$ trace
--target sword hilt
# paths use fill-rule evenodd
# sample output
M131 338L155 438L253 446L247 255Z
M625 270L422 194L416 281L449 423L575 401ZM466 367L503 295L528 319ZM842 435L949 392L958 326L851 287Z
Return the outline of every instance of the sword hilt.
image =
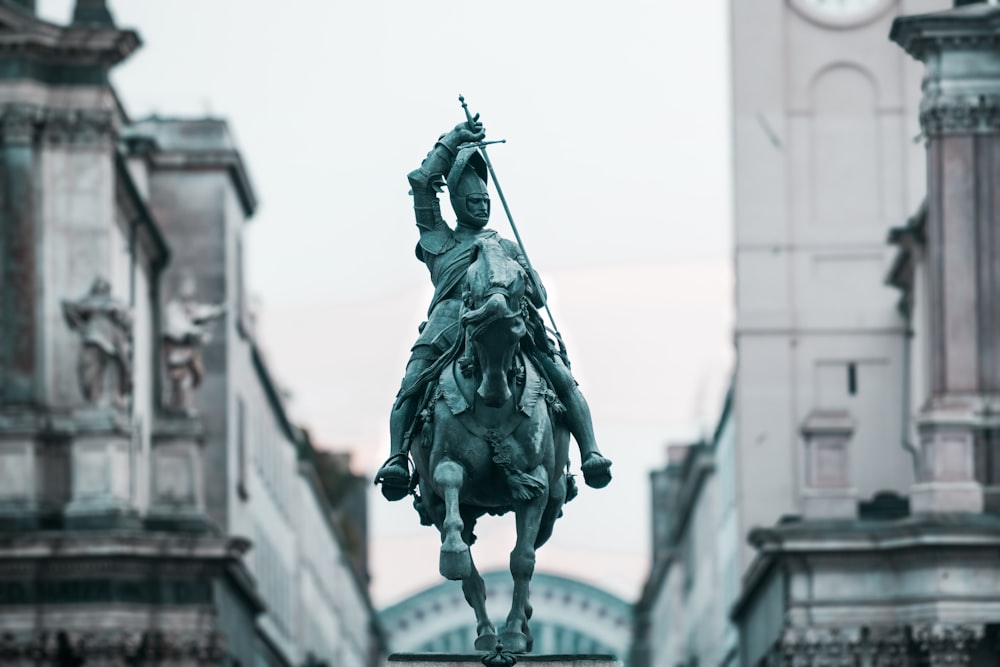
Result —
M468 106L463 95L459 94L459 100L460 102L466 117L469 128L471 131L473 128L474 120L468 108Z

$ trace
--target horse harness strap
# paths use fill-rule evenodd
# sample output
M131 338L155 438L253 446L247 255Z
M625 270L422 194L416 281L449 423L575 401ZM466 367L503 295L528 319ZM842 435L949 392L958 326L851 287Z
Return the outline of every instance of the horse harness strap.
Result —
M471 410L471 405L462 393L454 376L455 366L450 366L440 375L439 393L459 423L473 435L487 442L493 453L492 460L508 474L516 474L520 472L511 467L512 457L512 447L506 440L525 422L538 401L539 397L544 397L549 390L546 383L530 363L525 363L525 386L517 411L499 430L484 426L476 420Z

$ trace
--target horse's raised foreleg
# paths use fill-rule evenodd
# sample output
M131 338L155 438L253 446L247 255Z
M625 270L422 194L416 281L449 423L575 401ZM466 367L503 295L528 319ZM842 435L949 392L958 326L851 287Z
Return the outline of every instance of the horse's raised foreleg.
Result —
M505 648L511 652L522 653L529 651L532 643L527 624L530 615L529 594L529 583L534 571L535 559L535 545L543 513L548 501L548 492L536 498L516 504L515 509L517 540L510 557L510 568L514 585L512 604L501 640ZM548 474L544 467L540 466L530 473L548 483Z
M433 474L434 482L444 500L445 514L441 529L442 546L440 552L439 568L441 575L450 580L463 580L470 576L472 569L472 564L468 546L462 538L464 523L461 517L459 505L459 495L465 480L465 471L461 465L449 459L444 459L436 466Z

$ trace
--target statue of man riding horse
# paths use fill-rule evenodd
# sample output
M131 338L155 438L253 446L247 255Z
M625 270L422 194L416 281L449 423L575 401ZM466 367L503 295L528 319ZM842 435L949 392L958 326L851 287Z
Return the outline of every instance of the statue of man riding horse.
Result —
M440 570L444 577L460 580L477 619L476 649L492 650L498 639L485 611L485 590L469 554L475 521L479 516L515 511L519 536L510 560L515 586L514 602L502 638L507 651L531 651L527 587L534 565L534 549L547 540L564 503L576 494L572 476L567 474L569 432L578 443L584 481L597 489L609 484L611 463L597 448L589 407L573 378L562 339L551 340L538 310L546 305L546 292L520 246L486 228L491 210L486 180L491 169L485 149L485 128L466 108L467 120L440 137L419 168L408 174L420 238L415 254L428 268L435 291L390 416L391 455L374 477L384 496L394 502L412 493L423 523L437 526L442 535ZM437 195L446 185L457 221L454 229L443 220ZM411 479L408 462L412 456L415 472Z

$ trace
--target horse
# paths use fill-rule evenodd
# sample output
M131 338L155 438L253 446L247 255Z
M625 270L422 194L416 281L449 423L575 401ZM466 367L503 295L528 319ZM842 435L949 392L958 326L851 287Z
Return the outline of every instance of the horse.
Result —
M533 641L528 625L531 615L529 585L534 569L536 550L548 540L567 496L568 431L554 416L559 403L539 368L527 353L527 306L523 303L528 275L518 262L509 257L496 238L477 239L474 257L466 275L460 338L451 359L441 370L423 413L422 442L411 449L419 484L418 508L425 522L435 525L441 533L439 572L447 579L461 581L464 596L474 611L477 625L474 649L492 651L501 642L504 650L514 653L531 652ZM510 556L510 569L514 584L512 604L501 636L487 615L485 585L470 555L476 521L485 514L500 515L512 510L516 518L516 542Z

